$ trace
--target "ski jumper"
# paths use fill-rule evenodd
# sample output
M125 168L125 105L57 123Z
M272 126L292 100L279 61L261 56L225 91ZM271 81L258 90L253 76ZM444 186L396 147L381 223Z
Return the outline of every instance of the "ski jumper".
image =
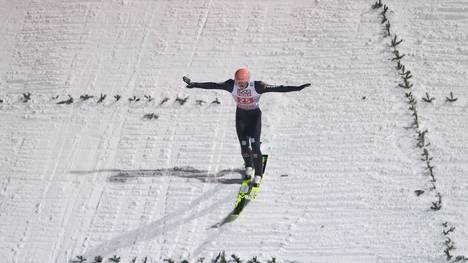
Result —
M262 175L263 170L261 157L262 155L260 147L261 125L261 119L262 113L259 107L259 101L262 94L270 92L288 92L301 90L301 86L279 86L269 85L261 81L255 81L249 82L248 86L244 88L238 86L232 78L222 83L206 82L202 83L198 82L193 82L193 87L205 89L214 89L225 90L231 93L237 105L236 112L236 130L241 148L241 153L246 167L255 167L255 175Z

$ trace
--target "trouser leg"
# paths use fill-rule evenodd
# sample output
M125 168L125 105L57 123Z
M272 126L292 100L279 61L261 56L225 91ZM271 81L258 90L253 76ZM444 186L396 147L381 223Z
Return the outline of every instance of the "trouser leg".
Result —
M244 163L245 167L253 167L252 151L249 146L249 140L248 138L244 138L240 140L241 148L241 153L244 160Z
M253 127L251 143L253 161L255 166L255 175L258 175L263 176L263 175L262 153L260 148L261 144L260 140L261 132L261 112L259 111L254 123L253 122Z
M252 157L255 168L255 175L263 176L263 170L262 157L262 153L260 147L260 142L254 139L253 140L251 144L252 148Z
M259 110L246 111L237 109L236 114L236 129L238 138L241 145L241 153L245 163L246 167L250 166L255 168L255 175L263 175L262 154L260 149L261 119L261 111Z
M240 114L238 113L237 112L236 121L236 131L239 141L241 149L241 154L244 161L245 168L246 167L253 167L252 152L250 148L250 143L249 138L246 133L247 129L247 124L245 118L242 118Z

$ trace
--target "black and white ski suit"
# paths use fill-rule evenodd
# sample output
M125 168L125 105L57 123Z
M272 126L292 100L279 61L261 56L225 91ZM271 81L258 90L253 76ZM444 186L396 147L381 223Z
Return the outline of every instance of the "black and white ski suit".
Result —
M261 125L261 121L262 113L259 107L259 100L262 94L270 92L288 92L301 90L308 85L294 86L279 86L269 85L261 81L251 81L246 88L240 88L232 78L222 83L206 82L192 82L191 87L206 89L212 89L225 90L231 93L237 105L236 114L236 131L240 143L242 156L246 167L250 166L255 168L255 175L263 176L262 162L261 158L262 154L260 147Z

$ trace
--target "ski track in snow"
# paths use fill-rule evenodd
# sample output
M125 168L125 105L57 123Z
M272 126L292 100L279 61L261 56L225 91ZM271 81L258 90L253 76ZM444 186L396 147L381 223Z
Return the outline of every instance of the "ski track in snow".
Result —
M411 122L403 92L395 87L397 80L378 18L369 1L189 1L83 1L40 1L8 1L0 5L0 98L6 101L0 105L0 255L5 262L66 262L80 254L87 257L119 255L126 259L149 256L151 262L159 262L166 258L183 259L211 258L221 251L241 257L303 262L440 262L444 260L440 222L448 221L455 226L456 255L468 255L467 194L468 151L466 70L468 66L466 42L468 35L468 5L462 1L393 1L389 3L396 33L405 40L402 45L415 79L415 91L420 99L427 91L436 98L434 105L419 104L423 126L428 128L444 204L441 211L434 213L428 208L434 199L429 192L417 198L413 191L427 187L413 131L405 129ZM255 78L274 84L313 84L300 93L266 94L261 101L263 113L263 152L269 154L269 162L261 192L236 221L216 227L232 210L240 182L241 157L234 127L234 104L226 91L184 90L181 76L188 73L195 81L224 81L240 66L249 66ZM104 103L80 102L78 97L85 93L96 96L108 94ZM127 97L151 94L155 101L128 102ZM55 105L68 94L76 98L73 105ZM32 102L20 103L20 97L23 92L32 92ZM451 91L460 99L453 105L444 101ZM141 118L150 111L158 114L160 119L149 121ZM174 99L188 97L187 104L179 105ZM112 102L115 94L123 95L120 102ZM203 106L194 105L196 100L207 101ZM221 105L209 103L220 98ZM165 97L171 100L160 105ZM60 94L58 101L50 98Z

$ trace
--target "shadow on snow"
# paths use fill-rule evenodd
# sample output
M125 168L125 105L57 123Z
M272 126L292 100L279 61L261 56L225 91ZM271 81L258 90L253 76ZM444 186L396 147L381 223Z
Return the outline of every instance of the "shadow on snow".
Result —
M218 199L211 199L206 197L221 193L223 188L220 183L213 188L202 194L197 198L185 206L174 211L166 215L159 219L144 225L142 225L133 230L127 231L99 244L99 245L88 248L83 256L88 259L92 259L98 255L105 256L109 255L120 249L132 246L138 242L142 242L152 240L159 236L174 230L183 225L211 213L227 202L232 201L232 194L228 193ZM197 208L201 203L205 204L201 207Z
M174 177L199 180L204 183L237 184L241 184L242 182L243 169L225 169L215 173L210 173L205 170L201 170L188 166L184 167L178 167L163 169L137 169L133 170L117 169L105 169L86 171L71 171L71 173L76 174L106 173L111 173L108 179L109 182L118 183L124 183L130 180L134 180L138 178L167 177ZM230 178L226 176L236 174L241 175L236 178Z
M194 179L204 183L210 183L215 184L215 187L201 194L193 201L181 208L168 214L157 220L144 225L140 226L133 230L122 233L96 246L88 248L84 254L85 258L91 259L98 255L108 255L119 249L131 246L138 242L153 240L155 238L171 231L182 225L204 216L217 210L220 206L233 201L233 197L232 192L226 194L220 198L214 199L208 197L224 192L222 185L241 184L242 182L243 169L225 169L215 173L210 173L205 170L199 170L192 167L175 167L167 169L137 169L133 170L111 169L102 169L86 171L70 171L71 173L76 174L108 173L110 175L107 180L112 183L122 183L140 178L165 177L175 176L179 178ZM234 219L231 211L224 219L207 229L214 229L219 228L225 224L230 222ZM193 251L198 255L204 245L204 243ZM216 236L218 232L214 232L210 234ZM237 178L229 178L234 174Z

